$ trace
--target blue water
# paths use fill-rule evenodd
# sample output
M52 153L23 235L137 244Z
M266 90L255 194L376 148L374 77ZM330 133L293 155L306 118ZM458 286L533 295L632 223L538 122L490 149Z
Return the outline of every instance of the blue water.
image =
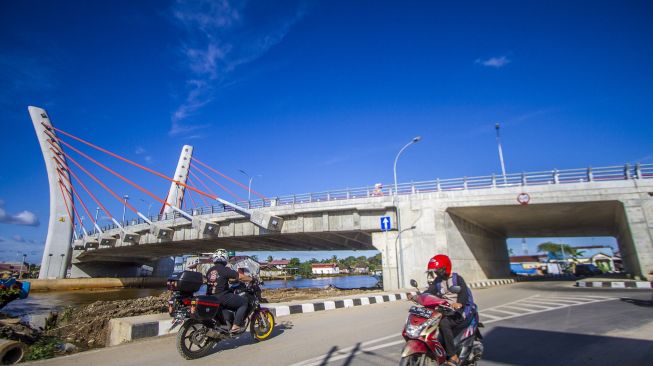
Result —
M282 281L284 280L275 280L265 281L263 287L267 289L286 288L323 288L332 285L336 287L343 288L373 287L378 283L377 279L371 276L365 275L357 275L355 276L327 277L323 277L311 279L305 279Z

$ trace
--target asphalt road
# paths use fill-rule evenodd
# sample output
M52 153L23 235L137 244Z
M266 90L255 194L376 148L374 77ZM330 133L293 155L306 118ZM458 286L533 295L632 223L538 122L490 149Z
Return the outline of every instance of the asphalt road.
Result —
M484 323L485 353L480 365L546 365L562 363L580 365L647 365L653 357L653 307L650 302L652 292L636 290L583 289L573 288L571 282L539 282L509 285L488 289L475 289L474 293ZM238 340L219 343L211 355L195 361L185 361L177 354L174 336L161 337L39 362L44 365L181 365L191 364L268 365L397 365L403 341L400 335L410 303L406 300L360 307L282 317L273 337L265 342L254 343L247 334Z

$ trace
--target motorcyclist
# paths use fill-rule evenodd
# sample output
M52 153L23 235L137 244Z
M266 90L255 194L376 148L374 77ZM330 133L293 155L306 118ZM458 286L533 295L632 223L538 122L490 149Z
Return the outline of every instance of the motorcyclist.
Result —
M452 264L449 257L442 254L438 254L431 258L427 265L427 281L430 287L424 292L441 297L451 286L459 286L460 290L456 297L456 301L452 305L456 312L452 315L443 317L440 323L440 331L443 337L445 349L448 357L447 365L458 365L460 360L454 347L454 338L453 329L464 321L476 311L476 306L474 303L472 294L463 277L456 273L452 273Z
M214 266L208 269L206 273L207 285L207 295L212 295L216 297L221 304L227 308L235 311L235 318L231 329L231 333L238 334L244 332L244 318L246 314L248 304L246 299L229 291L229 280L251 281L252 278L244 274L238 272L226 266L229 258L228 253L225 249L217 249L212 256Z

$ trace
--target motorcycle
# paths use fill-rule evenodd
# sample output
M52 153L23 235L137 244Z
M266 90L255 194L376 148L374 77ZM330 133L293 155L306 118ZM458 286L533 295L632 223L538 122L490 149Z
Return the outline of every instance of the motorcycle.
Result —
M411 299L421 306L412 306L409 310L409 314L402 335L406 342L401 354L400 366L436 366L444 364L447 359L442 336L439 331L440 320L445 316L455 316L455 311L451 305L451 300L445 294L441 297L419 292ZM483 351L482 336L478 328L484 326L479 322L478 313L476 311L453 330L454 334L454 347L459 358L461 366L475 366L477 361L481 358ZM460 292L460 286L450 286L449 291L455 294ZM417 288L416 280L411 280L411 285Z
M171 330L181 325L177 335L177 349L181 356L189 360L204 357L211 351L216 344L222 340L236 338L241 335L230 332L236 312L222 306L215 297L202 295L197 296L193 294L201 289L203 281L202 273L187 271L169 277L168 288L173 292L168 304L169 313L173 318ZM229 287L234 293L245 298L248 304L245 320L244 330L248 328L253 339L258 342L268 339L272 332L275 325L275 318L270 310L261 306L262 301L260 283L255 276L249 283L237 282Z

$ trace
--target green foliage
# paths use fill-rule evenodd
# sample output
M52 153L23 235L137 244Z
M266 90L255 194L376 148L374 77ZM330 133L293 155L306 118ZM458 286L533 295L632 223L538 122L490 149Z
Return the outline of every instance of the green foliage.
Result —
M562 255L564 250L564 256L569 257L576 258L574 257L582 256L584 251L580 251L573 247L567 244L558 243L550 242L545 242L537 245L537 250L541 252L548 252L556 254Z
M55 356L58 344L61 343L57 338L53 337L43 337L30 346L27 352L26 360L29 361L52 358Z

